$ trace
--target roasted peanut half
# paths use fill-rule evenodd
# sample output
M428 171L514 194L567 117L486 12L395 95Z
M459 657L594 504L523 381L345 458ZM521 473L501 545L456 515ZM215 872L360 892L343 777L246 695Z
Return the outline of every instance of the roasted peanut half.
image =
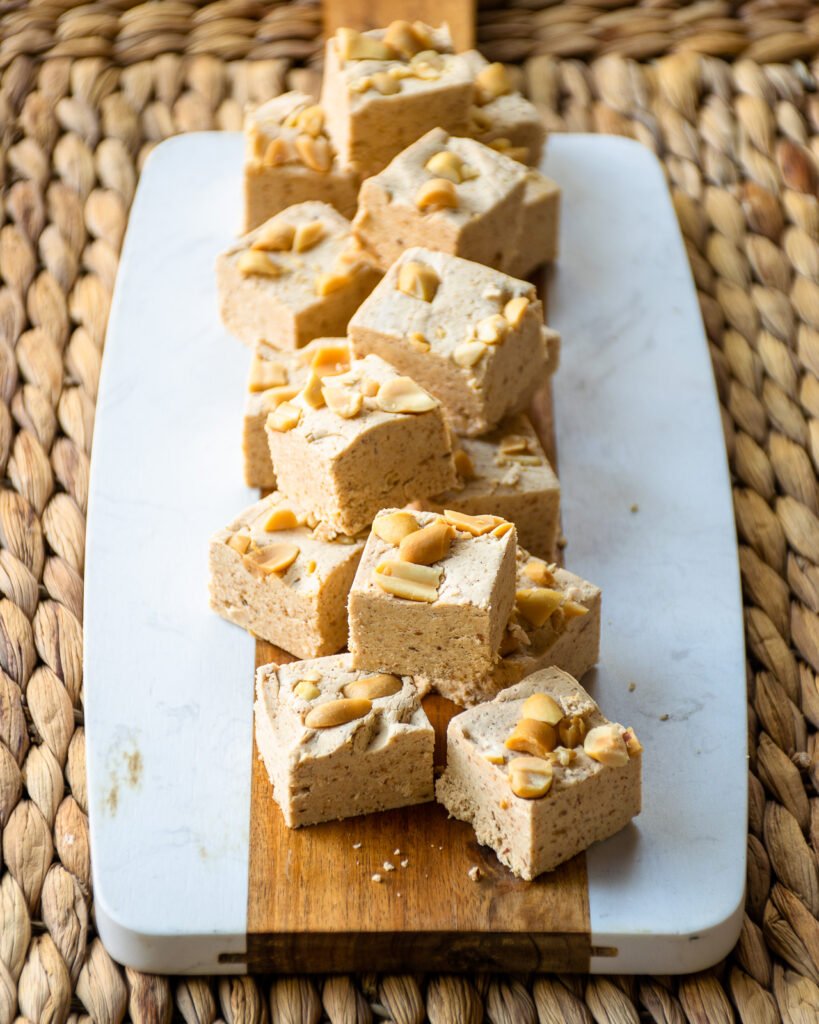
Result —
M504 317L514 329L519 327L531 300L524 296L518 296L511 299L505 304L503 312Z
M431 410L437 407L438 402L409 377L399 376L390 379L381 384L375 399L378 406L384 411L394 413L420 414Z
M248 390L252 393L257 393L275 387L286 385L289 377L287 369L283 364L262 358L255 352L252 359L248 385Z
M348 287L353 281L353 270L336 270L334 271L320 274L316 279L315 286L315 291L318 296L323 297L343 288Z
M426 48L429 42L428 37L426 37L407 21L401 20L395 20L387 28L384 34L384 43L389 46L405 59L409 59Z
M475 329L477 340L487 345L501 344L505 338L509 330L509 323L503 315L499 314L492 314L484 318L477 323Z
M508 774L511 790L516 796L526 799L535 799L546 795L551 787L553 779L553 767L549 761L536 757L520 757L512 759L509 763Z
M455 532L451 526L438 520L429 524L421 529L411 532L400 541L399 553L402 560L420 565L428 566L445 558L449 551Z
M587 727L584 719L576 714L563 719L558 725L558 729L561 743L568 748L573 748L582 744L586 735Z
M310 169L322 173L329 171L333 160L333 156L329 141L324 136L314 137L305 133L297 136L294 143L296 151L301 162Z
M532 560L523 569L524 574L535 584L540 587L547 587L556 582L554 575L544 562Z
M436 272L426 264L415 261L409 261L401 265L398 275L397 286L398 290L407 295L428 302L433 300L440 284L440 280Z
M256 276L270 278L279 278L285 270L271 259L263 252L252 250L248 250L240 254L236 264L239 273L244 277Z
M341 60L362 60L366 59L381 60L394 60L397 54L393 47L371 36L365 35L354 29L345 27L337 29L336 38L336 46Z
M343 692L347 698L364 698L370 701L394 695L402 690L402 681L396 676L391 674L379 673L352 681L343 687Z
M467 341L458 345L454 350L452 356L453 361L459 366L465 369L472 368L483 358L487 351L487 347L482 343L478 341Z
M270 532L295 529L299 526L298 518L293 510L285 506L280 506L272 510L264 525L265 532Z
M456 471L461 479L467 482L476 479L477 475L474 466L473 462L467 452L462 449L459 449L454 452L453 457Z
M334 386L328 384L322 387L322 394L328 408L337 415L345 419L356 418L363 408L363 397L360 391L348 387Z
M330 728L348 723L365 716L370 712L372 706L369 700L361 698L341 698L334 700L326 701L310 709L306 714L303 721L306 728L317 729Z
M542 757L553 751L558 744L558 732L554 725L533 719L523 717L517 724L505 741L505 745L508 749Z
M506 521L497 516L487 514L474 516L448 509L444 509L444 519L459 531L468 533L475 537L489 533Z
M584 741L584 751L590 758L609 767L621 767L627 764L629 760L629 753L623 737L621 727L612 723L592 728L586 735Z
M326 233L326 229L323 221L310 221L299 225L295 229L292 247L293 251L298 253L310 250L320 242L324 237Z
M537 628L542 627L553 613L561 604L563 600L563 594L559 591L541 587L520 589L516 593L516 609L530 624Z
M259 576L276 575L284 573L296 560L300 551L298 546L292 543L280 542L261 547L244 555L243 564L253 574Z
M415 204L420 210L434 209L457 208L458 204L458 198L453 182L443 178L434 178L424 183L417 191L415 197Z
M397 546L410 534L420 530L418 522L411 513L403 511L398 511L378 516L372 524L372 532L378 537L388 543Z
M303 679L296 683L293 688L294 694L307 701L315 700L322 693L314 681Z
M550 695L543 693L535 693L526 699L522 705L521 714L522 718L528 718L547 723L554 726L561 722L564 716L563 709Z
M394 76L384 71L376 72L370 77L371 87L382 95L387 96L396 94L400 92L401 88L400 80Z
M266 422L267 429L279 432L286 432L295 428L298 424L301 418L301 409L289 401L282 401L268 416Z
M248 534L238 533L230 536L226 542L227 545L241 555L246 554L251 542L251 538Z
M474 83L477 101L482 106L501 96L505 95L514 90L506 68L502 63L496 62L487 65L480 70L475 77Z
M251 250L264 252L273 251L288 251L292 248L295 232L295 228L290 224L279 222L270 225L261 229L251 245Z
M438 588L442 572L428 567L397 561L387 561L379 564L373 574L374 582L384 591L394 596L408 600L431 603L438 599Z

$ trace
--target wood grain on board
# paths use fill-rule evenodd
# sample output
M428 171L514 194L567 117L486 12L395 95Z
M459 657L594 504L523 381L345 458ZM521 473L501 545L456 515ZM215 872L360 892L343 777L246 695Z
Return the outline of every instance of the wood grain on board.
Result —
M326 0L322 5L325 35L329 35L344 26L363 30L382 27L397 19L411 21L418 20L436 26L445 22L449 24L456 50L471 49L475 43L475 0L376 0Z

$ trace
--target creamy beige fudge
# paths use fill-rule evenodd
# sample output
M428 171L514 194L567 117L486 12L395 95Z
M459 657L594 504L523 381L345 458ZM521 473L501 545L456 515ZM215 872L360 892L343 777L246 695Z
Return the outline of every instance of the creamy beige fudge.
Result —
M269 415L265 426L278 488L293 501L338 533L354 535L369 525L380 508L426 497L456 482L452 453L452 435L440 404L409 377L402 375L376 355L352 360L349 370L328 380L312 379L292 402L283 403Z
M468 706L493 699L499 691L542 669L554 666L580 679L599 659L601 622L601 591L597 586L564 569L531 556L525 549L518 547L516 558L516 588L515 603L501 642L501 658L488 673L470 676L433 676L426 672L418 672L416 682L425 693L432 689L458 704Z
M503 63L489 63L478 51L472 50L461 55L469 65L474 77L473 107L470 112L470 136L483 143L492 146L510 157L530 166L536 166L540 161L546 136L545 125L535 106L515 88Z
M416 380L442 403L456 432L474 437L494 428L506 415L525 409L548 375L558 367L560 336L544 327L542 307L533 285L477 263L428 249L412 248L400 257L349 322L349 336L356 355L375 353Z
M292 400L304 386L312 369L325 376L344 372L349 368L350 350L347 338L315 339L304 348L291 352L281 352L262 342L256 343L251 361L243 425L243 454L245 479L248 486L269 489L275 487L275 478L265 428L267 416L285 401Z
M277 491L246 509L229 526L212 536L209 553L211 607L221 616L297 657L307 658L336 653L347 643L346 600L365 542L349 538L329 539L321 528L311 528L306 517L298 511Z
M292 828L425 802L433 799L433 760L434 732L422 708L418 691L409 677L366 673L353 669L349 654L279 666L272 664L258 668L256 680L255 727L258 746L287 826Z
M323 108L304 92L292 91L276 97L248 112L245 119L246 154L244 172L244 231L250 231L290 205L310 200L319 200L329 203L347 217L352 217L356 209L360 175L351 167L342 165L325 131Z
M465 59L452 53L452 41L447 26L435 29L418 22L411 24L399 20L386 28L360 33L351 29L341 29L326 42L321 102L326 114L327 130L343 161L356 167L364 177L378 173L398 153L430 129L440 127L456 134L466 134L473 97L473 74Z
M524 197L524 213L512 263L509 272L518 277L529 277L540 265L553 262L558 258L561 191L557 183L532 169L527 174Z
M512 264L521 228L527 167L472 139L452 136L437 127L399 153L382 172L363 181L353 228L362 245L385 270L410 246L424 246L503 270Z
M478 842L492 848L498 857L515 875L527 880L551 870L593 844L617 833L641 810L641 746L633 730L607 720L593 700L570 675L552 667L500 693L494 700L453 717L447 731L447 766L436 787L436 797L452 815L473 825Z
M423 507L435 511L451 508L471 515L490 513L515 523L520 545L537 556L551 561L555 558L559 524L560 484L545 454L530 419L524 414L520 413L506 419L492 432L478 438L458 437L455 463L459 478L457 487L423 503Z
M371 264L361 258L359 247L350 229L350 222L328 204L321 202L304 202L287 208L244 237L217 260L217 279L221 317L227 329L246 344L252 345L261 340L278 349L296 349L314 338L344 335L351 316L382 276Z
M500 659L500 646L515 599L516 534L513 525L495 517L466 517L453 512L441 516L426 512L391 509L377 515L349 596L350 650L356 667L467 679L488 674Z

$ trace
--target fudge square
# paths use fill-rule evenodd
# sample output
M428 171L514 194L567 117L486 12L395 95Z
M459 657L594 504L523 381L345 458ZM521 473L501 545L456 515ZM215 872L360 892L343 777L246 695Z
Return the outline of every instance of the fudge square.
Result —
M518 545L516 560L516 588L515 603L501 642L501 659L483 676L436 678L417 673L415 681L425 693L431 689L460 705L469 706L493 699L497 693L539 670L554 666L579 679L599 661L601 621L601 591L597 586L562 568L533 557Z
M474 76L474 89L473 106L470 112L470 136L485 144L490 145L514 159L531 166L537 166L541 157L546 136L545 126L537 108L514 87L506 67L501 63L489 63L478 51L472 50L461 55L468 64Z
M424 248L410 248L398 259L351 319L348 332L355 354L376 353L413 378L441 401L457 434L480 435L496 426L506 415L525 409L548 375L558 367L560 336L544 327L542 306L533 285L474 262Z
M262 339L277 349L295 349L315 338L344 335L349 319L380 278L380 272L362 258L348 220L325 202L305 202L287 208L244 237L217 260L217 280L222 320L229 331L249 346Z
M336 653L347 643L346 598L364 547L363 540L325 538L321 529L311 529L305 518L277 491L244 510L229 526L211 538L209 554L211 607L221 616L299 658L307 658Z
M494 516L467 517L450 511L441 516L433 513L394 509L384 511L376 517L348 601L350 634L349 647L355 667L386 671L402 671L454 678L470 678L488 673L499 659L499 648L514 601L516 540L515 526Z
M272 664L258 668L256 680L255 729L258 746L287 826L292 828L430 801L433 797L433 761L434 731L422 708L418 691L409 677L366 673L353 668L349 654L277 666Z
M257 342L252 355L243 423L243 453L245 481L250 486L269 490L275 486L275 478L265 428L267 416L283 402L294 399L306 382L311 371L324 377L349 370L350 350L347 338L315 339L302 349L291 352L280 352L264 342Z
M349 370L326 381L314 376L292 402L284 402L267 417L266 430L278 489L336 533L354 535L369 526L377 512L383 507L425 497L452 486L456 479L452 455L452 435L440 404L411 378L402 375L376 355L352 360Z
M561 190L557 183L535 170L530 170L526 177L521 227L509 273L519 277L528 277L538 266L555 261L558 257Z
M456 488L423 503L423 507L436 511L451 508L470 515L490 513L515 523L520 545L537 556L551 561L555 558L559 525L560 485L528 416L520 413L506 419L492 432L477 438L459 437L454 457L459 483Z
M465 59L452 53L452 41L447 26L435 29L418 22L396 21L386 28L360 33L351 29L340 29L326 44L321 100L326 116L327 130L343 161L354 165L364 177L377 173L398 153L428 130L438 126L456 134L466 134L473 95L473 73Z
M245 117L246 154L244 172L244 231L250 231L290 205L309 200L319 200L329 203L347 217L352 217L356 209L360 177L353 168L342 166L325 131L323 108L304 92L292 91L276 97L248 112Z
M593 700L571 676L553 667L535 674L501 693L491 702L466 711L451 720L447 732L447 766L436 787L436 797L452 815L473 825L479 843L492 847L499 859L516 875L527 880L551 870L593 844L619 832L641 809L641 746L632 730L606 720Z
M452 254L505 271L511 262L520 232L527 167L472 139L454 137L437 127L398 154L382 172L363 181L359 194L359 208L352 225L362 244L384 269L396 261L407 247L420 246Z

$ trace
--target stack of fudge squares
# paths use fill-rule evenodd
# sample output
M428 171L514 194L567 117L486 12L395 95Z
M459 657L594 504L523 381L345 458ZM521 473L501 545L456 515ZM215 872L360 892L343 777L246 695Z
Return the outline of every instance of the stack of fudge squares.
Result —
M536 170L545 140L536 108L513 89L506 70L473 52L454 53L448 29L397 21L381 31L339 30L327 43L321 102L295 91L272 99L246 116L245 235L216 262L220 309L226 328L252 349L243 431L244 476L265 495L211 539L211 604L220 615L300 660L257 670L256 739L286 824L292 828L434 800L472 827L514 874L529 880L622 828L640 809L641 746L632 730L608 721L577 681L599 658L601 590L557 565L560 487L526 410L558 367L560 338L545 326L542 305L526 276L557 256L559 188ZM446 769L435 783L432 728L421 701L432 690L463 708L448 724Z

